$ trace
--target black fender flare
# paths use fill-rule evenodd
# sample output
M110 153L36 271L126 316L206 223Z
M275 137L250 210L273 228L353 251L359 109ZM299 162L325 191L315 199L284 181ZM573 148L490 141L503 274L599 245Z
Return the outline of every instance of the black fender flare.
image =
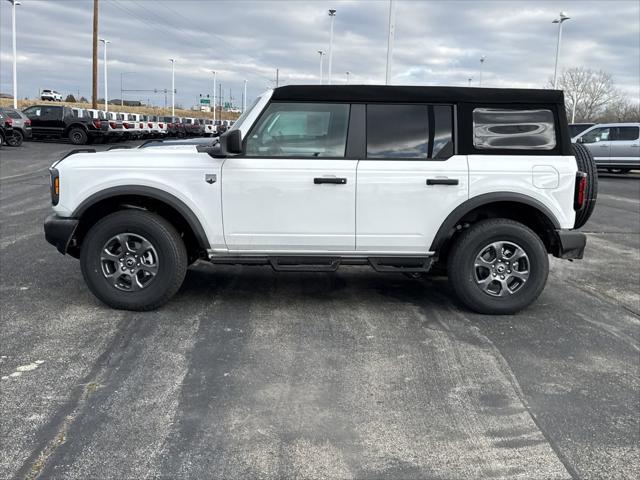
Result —
M474 197L467 200L454 209L447 217L438 230L431 245L430 251L437 252L451 235L455 227L465 215L475 209L489 204L506 202L517 203L534 208L544 215L554 229L561 229L560 224L556 217L551 210L538 200L530 196L514 192L492 192Z
M71 217L80 219L87 210L96 203L113 197L126 196L132 195L146 197L167 204L178 212L185 220L193 232L197 241L199 246L205 250L210 248L210 244L208 240L205 232L198 218L195 214L184 202L173 195L157 188L139 185L125 185L105 189L90 196L82 202L73 212Z

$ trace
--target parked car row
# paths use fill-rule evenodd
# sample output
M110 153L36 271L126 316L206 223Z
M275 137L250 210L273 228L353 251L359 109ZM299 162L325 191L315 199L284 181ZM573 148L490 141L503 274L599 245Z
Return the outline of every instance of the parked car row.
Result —
M95 109L84 109L59 105L43 104L31 106L21 111L6 108L0 109L2 116L1 142L14 146L19 146L25 138L64 138L77 145L139 139L159 139L167 137L185 138L190 137L213 137L225 132L234 122L227 120L213 122L211 119L152 115L122 112L107 112Z
M588 126L573 137L571 142L583 144L592 154L598 168L606 170L612 173L627 173L633 169L640 169L640 123L609 123L605 124L579 124Z

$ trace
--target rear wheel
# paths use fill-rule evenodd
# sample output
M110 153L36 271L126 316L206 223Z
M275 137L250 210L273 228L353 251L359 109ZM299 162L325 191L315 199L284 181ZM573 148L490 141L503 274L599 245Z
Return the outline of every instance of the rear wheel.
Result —
M72 144L77 145L83 145L87 143L88 139L87 133L83 129L79 127L74 127L68 132L68 137Z
M465 231L456 239L449 256L448 265L448 274L451 286L462 303L469 308L479 313L488 314L512 314L530 305L540 294L545 286L548 274L548 256L544 245L538 236L530 229L521 223L506 219L491 219L476 223Z
M598 176L596 163L592 155L588 149L581 144L572 144L572 148L577 165L578 170L587 174L587 182L585 192L585 203L582 209L576 213L574 228L580 228L587 222L594 210L596 203L598 188Z
M83 243L81 251L81 269L86 282L92 293L102 301L113 308L138 311L155 309L167 302L179 289L185 277L187 266L187 252L183 242L175 228L162 217L145 211L125 210L108 215L90 229Z
M20 130L16 130L14 129L7 139L7 144L10 146L14 147L18 147L23 144L24 136Z

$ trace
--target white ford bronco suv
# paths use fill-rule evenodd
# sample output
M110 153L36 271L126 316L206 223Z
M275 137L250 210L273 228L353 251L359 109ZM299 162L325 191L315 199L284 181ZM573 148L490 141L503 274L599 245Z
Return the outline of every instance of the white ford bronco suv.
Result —
M567 259L582 259L587 237L574 230L585 224L595 205L597 180L593 159L582 145L571 145L562 91L540 90L439 87L323 85L280 87L262 94L217 144L190 149L146 149L72 152L51 166L51 191L54 214L45 219L45 238L60 251L80 259L81 271L91 291L106 304L118 309L153 310L169 300L181 287L188 265L199 259L216 264L269 265L277 271L335 271L340 265L369 265L379 272L422 273L434 267L448 275L452 288L463 304L479 313L512 314L533 302L543 290L549 272L548 254Z

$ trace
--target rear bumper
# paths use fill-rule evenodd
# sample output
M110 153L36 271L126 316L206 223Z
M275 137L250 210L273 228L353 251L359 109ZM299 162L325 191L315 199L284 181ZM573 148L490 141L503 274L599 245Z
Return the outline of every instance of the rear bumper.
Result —
M557 250L554 254L554 256L564 259L582 259L583 257L586 244L586 235L579 232L568 230L556 230L556 236L558 245Z
M45 239L51 244L55 246L60 253L66 254L74 233L78 225L79 221L73 218L63 218L53 214L45 218L44 225Z

